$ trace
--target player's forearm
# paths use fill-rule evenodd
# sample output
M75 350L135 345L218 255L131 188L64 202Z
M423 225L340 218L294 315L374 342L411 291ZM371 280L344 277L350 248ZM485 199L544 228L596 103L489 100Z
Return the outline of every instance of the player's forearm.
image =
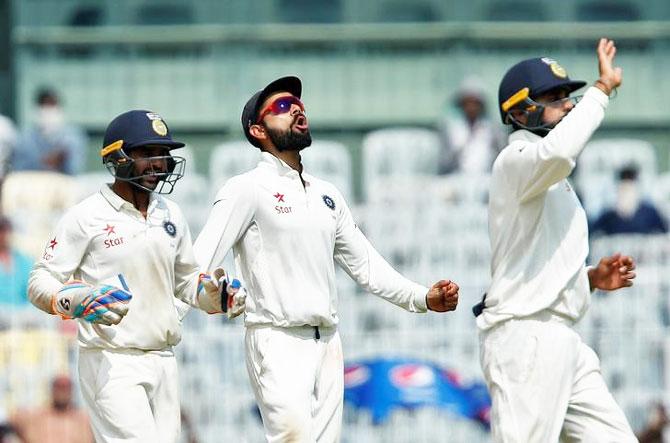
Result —
M411 312L427 312L426 300L425 297L429 289L406 278L396 271L363 237L362 244L354 249L346 250L336 255L336 259L347 273L362 287L369 292Z
M580 153L595 131L600 125L604 117L604 113L609 101L608 97L600 90L596 87L592 87L587 90L582 99L543 140L548 150L564 157L575 159Z
M198 302L197 298L198 286L198 279L199 273L195 272L182 280L181 284L177 285L175 293L176 298L191 306L196 308L201 309Z
M563 119L548 135L539 141L530 144L518 143L507 149L500 164L512 183L516 183L517 195L520 202L526 202L545 192L552 186L568 177L572 172L575 166L577 157L600 124L604 116L604 111L609 100L598 88L590 88L580 103L569 113Z
M38 308L50 314L55 314L52 305L55 294L62 288L63 284L51 274L48 270L41 267L38 265L31 271L28 284L28 296L32 304Z

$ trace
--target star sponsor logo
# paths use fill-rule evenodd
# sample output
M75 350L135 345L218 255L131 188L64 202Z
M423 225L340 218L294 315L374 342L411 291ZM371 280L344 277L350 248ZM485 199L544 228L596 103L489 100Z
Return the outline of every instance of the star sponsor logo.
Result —
M56 237L54 237L54 238L50 240L46 246L43 254L42 259L46 260L50 260L54 257L53 254L54 250L55 252L55 248L58 244L58 240L57 242Z
M106 223L105 227L102 228L102 231L106 234L103 242L105 249L109 249L109 248L120 245L124 243L124 238L120 236L116 233L116 226Z
M118 237L116 238L106 239L104 240L104 244L106 249L124 244L124 238L122 237Z
M105 228L102 229L107 233L107 237L108 237L112 234L116 234L115 231L115 227L116 226L107 224Z
M280 205L276 205L274 208L277 214L287 214L292 213L292 207L290 206ZM276 192L273 196L276 200L277 203L285 203L285 198L284 200L285 195L278 192Z
M292 207L290 206L280 206L278 205L274 207L277 214L287 214L292 213Z

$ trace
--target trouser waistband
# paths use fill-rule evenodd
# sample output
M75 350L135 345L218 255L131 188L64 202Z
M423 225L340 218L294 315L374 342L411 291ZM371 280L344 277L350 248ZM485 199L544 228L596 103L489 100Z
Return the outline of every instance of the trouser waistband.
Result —
M322 337L332 336L337 330L337 326L313 326L309 325L291 326L286 327L270 325L250 325L246 328L251 329L268 328L283 331L289 334L299 336L305 338L312 338L319 341Z

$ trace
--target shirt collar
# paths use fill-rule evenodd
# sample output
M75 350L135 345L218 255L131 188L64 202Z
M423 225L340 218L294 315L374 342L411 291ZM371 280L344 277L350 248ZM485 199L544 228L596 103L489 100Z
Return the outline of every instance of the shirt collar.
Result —
M280 175L287 175L292 173L298 176L301 176L298 172L282 160L268 152L261 152L261 159L258 166L268 167L275 171ZM302 174L303 180L306 180L307 175L305 173L304 164Z
M122 198L111 189L111 185L105 184L101 187L100 192L102 195L116 211L120 211L125 204L130 209L137 211L137 210L131 203L127 201ZM147 213L150 213L156 206L158 200L158 196L152 192L150 195L150 199L149 204L147 209Z
M521 141L536 142L542 139L542 137L527 130L523 129L518 129L520 130L515 131L509 135L509 142Z

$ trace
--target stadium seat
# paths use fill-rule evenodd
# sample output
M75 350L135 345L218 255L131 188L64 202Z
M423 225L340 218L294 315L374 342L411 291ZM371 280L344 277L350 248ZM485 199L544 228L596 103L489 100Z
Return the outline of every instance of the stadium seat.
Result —
M656 204L658 204L659 208L666 217L670 216L670 172L664 172L656 177L652 185L651 196Z
M195 22L194 12L190 5L186 4L162 2L151 2L139 6L136 13L136 23L142 25L165 25L188 24Z
M547 20L547 13L542 3L531 0L501 0L488 3L490 4L485 18L490 21L525 21L534 22Z
M427 2L415 1L411 2L395 1L380 5L379 21L384 22L430 22L439 20L439 15L431 4Z
M350 205L352 202L352 178L351 161L348 150L343 144L333 141L318 140L313 142L311 146L301 152L302 161L306 172L335 185Z
M172 156L183 157L185 160L185 168L184 172L186 176L192 173L197 173L198 171L194 153L192 148L188 146L172 150L170 152Z
M98 172L90 172L74 176L77 189L77 195L76 200L80 201L97 192L105 184L114 182L114 178L107 170L102 170Z
M97 5L80 5L71 14L68 23L69 26L78 27L85 27L100 26L104 24L105 18L105 10L101 7Z
M279 18L282 22L295 23L330 23L342 21L343 2L340 0L278 0L277 11Z
M388 196L389 185L398 181L403 181L403 188L407 190L407 197L411 196L418 187L413 185L414 179L420 180L421 177L437 177L440 144L439 137L435 131L427 129L407 127L409 128L391 128L374 131L366 135L362 143L363 159L363 176L365 191L365 198L370 201ZM400 198L402 189L397 189L395 194Z
M585 209L589 217L597 217L603 208L609 206L614 203L616 196L616 175L619 169L625 166L633 164L639 168L639 182L644 195L649 195L657 174L657 160L654 147L648 142L642 140L626 139L602 139L588 143L580 155L575 179L575 183Z
M243 140L222 143L213 149L210 157L209 166L209 174L210 186L215 194L219 189L229 178L255 168L260 158L260 151L251 145L245 140Z
M600 22L633 21L641 19L640 12L635 5L621 0L615 2L606 0L594 0L596 1L582 2L578 2L576 12L577 20L582 21Z
M193 173L188 173L176 183L173 192L165 196L178 204L188 223L193 239L196 236L204 225L211 209L210 194L211 190L207 178L201 174Z
M69 368L68 347L68 340L54 329L47 327L55 324L49 320L47 315L42 315L41 328L17 326L10 330L0 331L0 410L9 411L28 405L35 405L44 404L48 397L48 387L52 377L57 374L67 373Z
M488 198L490 179L490 174L453 173L443 176L441 182L436 182L435 184L442 195L443 200L457 204L462 203L485 204L488 202Z
M41 257L47 238L64 211L76 203L78 195L76 181L73 177L53 172L39 171L21 171L8 174L4 181L2 189L2 212L12 220L14 228L15 245L26 253L34 257Z

